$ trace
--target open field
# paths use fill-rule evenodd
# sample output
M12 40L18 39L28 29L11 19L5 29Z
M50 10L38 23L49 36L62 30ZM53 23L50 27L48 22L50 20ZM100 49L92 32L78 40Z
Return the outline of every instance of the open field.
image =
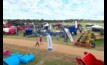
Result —
M69 40L69 42L64 42L64 38L59 38L61 39L57 40L56 37L52 36L52 40L54 48L53 52L48 52L47 49L47 42L46 37L43 37L43 46L42 44L39 48L34 46L35 42L35 39L38 37L31 37L29 38L23 37L23 33L21 30L19 33L19 36L13 35L3 35L3 49L7 49L11 50L12 53L15 53L16 52L24 54L29 53L33 53L35 56L36 57L35 60L28 64L29 65L76 65L76 63L75 59L77 56L81 56L81 57L83 56L83 52L86 51L90 52L96 56L96 58L100 59L100 60L104 61L104 36L99 36L103 38L102 39L94 41L96 45L96 47L94 48L89 49L89 48L75 46L71 44ZM75 41L80 37L80 33L77 33L79 34L73 36L73 37ZM104 26L104 23L100 23L100 22L96 24ZM84 27L86 23L84 22L85 23L81 23ZM25 64L20 64L23 65ZM97 34L99 34L98 32Z
M53 49L53 51L67 54L79 56L83 56L84 51L90 52L95 55L98 59L104 60L104 51L92 50L84 48L80 48L74 47L69 46L60 44L53 44L54 51ZM19 39L5 38L3 38L3 43L12 44L17 46L21 46L31 48L35 48L35 41L31 40ZM40 46L39 49L44 50L44 49L47 50L47 43L45 42L42 43L44 44ZM38 47L37 46L37 48L38 48ZM64 51L65 50L67 51Z
M82 21L84 22L78 22L78 24L80 24L84 27L86 24L91 23L89 24L94 24L104 26L104 23L102 22L88 22ZM69 22L67 23L65 22L66 25L71 25L74 24ZM53 24L55 23L50 23Z
M104 36L98 36L103 38L100 40L101 39L94 41L96 45L96 47L94 48L90 48L93 50L97 50L104 51ZM56 37L52 36L52 40L53 44L61 44L70 46L74 47L78 47L79 46L75 46L70 43L70 41L66 42L64 42L64 38L59 38L61 39L57 40ZM5 35L2 37L7 38L13 38L20 39L33 40L33 41L38 37L31 37L29 38L23 37L23 33L21 32L20 31L19 36L13 35ZM73 36L74 40L76 41L80 36L79 32L78 34ZM46 37L43 37L43 41L46 42L47 42ZM85 47L81 47L79 48L83 48ZM59 43L59 41L60 41L60 42Z
M3 48L4 49L12 50L11 51L11 53L16 53L17 52L23 54L29 53L33 53L35 56L35 60L29 63L28 65L76 65L75 57L77 56L69 55L65 54L56 52L49 52L45 50L41 50L36 48L32 48L20 46L17 46L12 44L8 44L4 43ZM20 65L24 65L26 64L22 64Z

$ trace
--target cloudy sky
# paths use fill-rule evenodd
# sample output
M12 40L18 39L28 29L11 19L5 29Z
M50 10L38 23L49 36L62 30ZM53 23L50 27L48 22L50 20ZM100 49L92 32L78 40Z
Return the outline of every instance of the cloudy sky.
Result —
M89 19L100 20L104 20L104 0L3 0L3 18L6 19L52 19L50 20L57 19L55 20L62 19Z

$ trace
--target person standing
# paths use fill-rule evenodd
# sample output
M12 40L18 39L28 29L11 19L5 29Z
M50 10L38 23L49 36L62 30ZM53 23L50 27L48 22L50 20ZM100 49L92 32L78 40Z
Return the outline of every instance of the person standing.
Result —
M56 39L59 40L59 34L60 36L59 32L61 31L57 31L56 35Z
M80 33L82 33L82 26L80 26L79 29Z
M16 33L17 37L18 35L18 31L19 31L17 26L15 27Z
M42 35L40 35L40 40L39 38L40 44L44 44L42 42Z
M37 37L35 46L38 46L39 48L39 41Z

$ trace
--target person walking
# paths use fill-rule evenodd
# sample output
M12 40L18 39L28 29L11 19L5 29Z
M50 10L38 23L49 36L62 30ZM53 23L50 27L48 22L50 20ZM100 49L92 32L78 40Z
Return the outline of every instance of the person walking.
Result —
M39 41L37 37L35 46L38 46L39 48Z

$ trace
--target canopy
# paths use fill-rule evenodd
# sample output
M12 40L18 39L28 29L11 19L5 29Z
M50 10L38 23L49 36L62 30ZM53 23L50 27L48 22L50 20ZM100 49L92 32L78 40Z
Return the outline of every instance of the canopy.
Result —
M45 26L49 26L48 22L47 24L43 25Z
M93 28L102 29L100 28L104 29L104 27L98 25L95 25L91 27Z
M29 31L27 30L31 31L34 29L32 28L26 28L25 31Z

